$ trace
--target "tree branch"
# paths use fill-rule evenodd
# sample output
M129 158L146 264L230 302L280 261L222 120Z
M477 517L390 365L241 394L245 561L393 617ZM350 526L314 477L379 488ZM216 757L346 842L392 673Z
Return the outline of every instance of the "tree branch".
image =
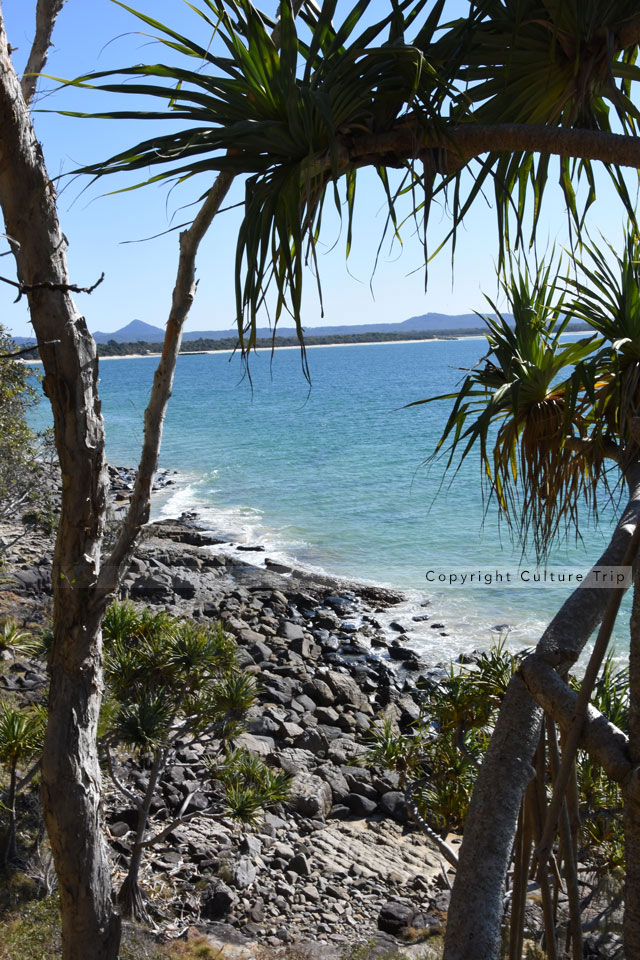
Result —
M640 168L640 137L573 128L563 128L542 124L478 124L471 122L447 126L440 131L426 131L420 117L414 114L401 119L390 131L379 134L356 136L343 140L339 153L339 169L372 165L402 168L411 159L427 162L444 176L451 176L473 159L490 152L526 153L531 152L588 160L636 168ZM312 176L324 175L331 176L332 159L328 154L311 161L307 172Z
M580 747L588 752L603 768L610 779L625 785L632 776L634 768L628 753L628 740L625 734L590 704L587 709L579 743ZM529 693L564 731L568 731L575 720L579 695L563 681L554 668L538 654L532 654L520 665L519 674Z
M144 415L144 441L130 505L115 545L100 574L99 588L110 595L117 587L122 570L128 562L139 530L148 521L152 483L157 466L167 405L171 395L176 364L180 349L183 328L196 293L195 266L196 256L201 241L217 213L233 181L233 175L223 172L218 175L191 227L180 234L180 251L171 309L165 332L162 354L156 370L150 399Z
M196 292L195 263L199 246L220 208L233 182L234 174L222 170L218 175L204 202L191 226L180 234L180 251L171 309L166 329L161 357L155 373L150 400L144 415L144 438L142 451L130 504L115 545L107 561L101 569L98 585L103 596L112 594L117 588L123 570L129 561L140 529L148 521L153 477L157 468L165 415L172 389L176 363L180 350L183 326L187 318ZM272 34L277 40L280 24L279 19ZM302 2L295 0L294 13L298 12Z
M594 442L592 439L571 436L566 438L564 444L565 448L575 453L588 455L594 452ZM618 444L613 441L608 441L603 444L602 451L605 457L612 459L619 463L621 456L621 450Z
M3 360L16 358L28 353L35 351L37 352L38 348L37 342L29 346L25 347L19 350L6 354L0 354L0 360ZM61 341L49 341L47 343L58 343Z
M63 292L85 293L90 294L103 282L105 276L104 271L97 281L91 287L81 287L75 284L67 283L61 283L50 281L44 281L32 283L28 283L21 281L14 281L0 275L0 281L15 287L19 290L18 296L14 302L18 302L21 298L23 294L38 290L45 290Z
M134 804L138 811L142 810L142 803L139 798L122 783L117 776L113 764L112 757L109 745L106 743L104 744L107 761L107 765L110 776L114 784L124 797Z
M35 92L39 75L43 70L48 56L48 52L52 44L51 39L54 26L58 15L66 0L38 0L36 11L36 30L31 50L20 84L25 103L29 104Z
M187 814L180 815L172 821L158 834L141 842L140 847L147 848L153 846L161 842L177 827L189 822L197 817L201 817L207 819L212 819L221 818L222 814L213 812L212 807L209 807L204 810L195 810ZM193 793L186 798L190 800L193 795Z

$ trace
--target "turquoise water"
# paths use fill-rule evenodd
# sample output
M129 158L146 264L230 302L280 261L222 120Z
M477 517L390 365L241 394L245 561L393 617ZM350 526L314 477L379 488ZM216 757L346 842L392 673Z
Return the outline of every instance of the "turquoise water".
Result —
M327 572L409 590L410 602L393 616L410 624L412 615L425 612L419 605L429 599L430 623L411 625L414 640L441 656L487 644L494 626L508 623L514 643L533 643L569 590L560 586L514 589L480 583L454 590L426 581L426 573L481 570L535 570L535 565L498 525L494 510L483 513L478 462L472 455L455 478L442 482L442 463L424 464L441 432L450 405L445 402L404 410L407 402L452 391L467 369L484 355L484 339L313 348L309 350L312 386L303 377L298 350L259 353L251 359L251 385L238 358L223 354L180 356L163 439L161 466L179 471L180 484L156 504L156 514L175 515L186 509L197 509L209 527L238 541L265 544L269 557L284 557ZM118 464L134 464L139 451L143 414L156 364L153 358L102 360L100 389L107 428L109 460ZM598 530L583 529L583 541L558 548L546 568L585 572L604 547L610 531L610 516ZM444 631L431 629L431 622L445 623Z

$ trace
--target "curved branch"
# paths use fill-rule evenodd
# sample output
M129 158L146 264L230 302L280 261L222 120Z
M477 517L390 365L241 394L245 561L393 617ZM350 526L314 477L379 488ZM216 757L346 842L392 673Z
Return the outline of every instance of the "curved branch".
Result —
M626 735L594 707L589 704L578 745L600 764L609 778L624 785L630 781L633 771L633 766L628 751L628 739ZM537 702L555 721L563 731L568 731L575 720L578 697L578 693L566 684L554 669L537 654L533 654L524 661L519 670L520 675L529 693Z

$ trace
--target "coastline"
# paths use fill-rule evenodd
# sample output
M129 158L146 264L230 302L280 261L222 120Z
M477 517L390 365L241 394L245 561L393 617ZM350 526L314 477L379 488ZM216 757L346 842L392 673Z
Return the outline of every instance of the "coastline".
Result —
M221 622L236 641L240 666L258 685L257 702L247 717L246 731L233 737L235 744L293 778L287 799L248 832L225 817L215 823L195 819L174 828L163 849L150 849L141 878L151 900L169 875L174 883L171 904L160 898L165 920L186 922L213 944L236 943L247 950L237 956L272 956L265 949L291 943L304 960L340 960L346 944L377 942L392 956L401 944L404 956L419 958L424 949L402 941L408 926L427 928L427 913L439 931L449 900L437 848L410 821L398 774L366 763L368 730L387 719L407 732L420 714L420 676L430 683L442 675L404 647L401 637L385 638L377 619L382 610L393 608L401 596L378 588L366 588L330 577L320 578L273 563L265 570L250 563L251 551L239 551L235 559L219 552L221 540L201 529L194 516L148 524L122 585L120 596L155 611L194 619L204 627ZM52 538L31 530L12 543L8 524L0 526L11 568L0 611L35 628L34 611L45 608L51 593ZM161 823L184 806L184 785L200 804L193 812L206 809L214 796L201 752L186 747L162 781L154 814ZM103 798L106 836L117 877L131 852L137 818L105 777ZM46 692L46 664L17 654L8 673L0 678L2 694L36 704ZM133 789L145 772L142 762L117 758L119 777ZM129 482L125 470L112 468L112 497Z
M329 347L377 346L398 344L403 345L414 343L485 340L485 334L479 333L456 333L449 336L435 336L413 337L406 339L386 339L342 342L315 343L305 344L305 350ZM138 359L157 358L161 356L160 350L155 352L108 355L99 355L99 362L121 359ZM214 354L231 355L237 352L237 348L222 348L224 349L194 350L181 350L178 356L216 355ZM286 350L300 350L300 344L281 345L256 347L251 352L256 353ZM562 333L561 337L576 336L590 332L586 329ZM38 359L31 359L17 358L19 362L27 364L38 364L42 362ZM438 331L442 334L447 331Z
M457 336L447 337L434 337L414 338L399 340L385 340L339 343L334 342L323 344L317 343L305 345L306 350L331 347L388 346L388 345L433 342L445 342L457 340L481 340L485 338L481 335ZM99 356L99 362L110 360L123 360L157 358L161 356L161 352L151 352L143 354L128 354L105 356ZM233 355L237 350L227 348L218 350L199 350L195 351L181 350L178 356L221 355ZM258 347L250 352L254 353L293 350L300 350L300 345L279 345L272 347ZM39 364L41 360L20 360L27 364Z

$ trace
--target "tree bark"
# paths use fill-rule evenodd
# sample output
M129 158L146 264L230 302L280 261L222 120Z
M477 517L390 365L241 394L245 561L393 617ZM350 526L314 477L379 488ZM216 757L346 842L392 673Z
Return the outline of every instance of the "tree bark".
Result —
M109 864L100 826L100 774L96 746L96 728L102 688L101 639L100 625L104 604L95 604L95 585L99 571L108 480L104 451L104 430L97 393L97 360L95 344L65 285L69 283L63 234L58 221L55 190L49 178L11 60L3 19L0 11L0 204L16 261L19 280L28 283L53 282L63 287L57 290L38 289L28 292L30 312L45 372L44 389L51 403L62 478L61 513L53 563L54 627L48 724L42 762L43 807L60 887L64 960L116 960L119 943L119 920L114 910Z
M29 104L35 92L39 74L44 68L51 43L51 39L56 20L66 0L38 0L36 11L36 27L34 39L28 60L21 81L21 89L25 103Z
M625 956L629 958L640 957L640 797L637 792L640 785L639 769L640 761L640 582L636 576L630 625L629 688L629 754L634 771L623 794L624 798L625 878L624 945Z
M501 924L503 916L503 892L524 791L533 773L532 759L538 742L542 710L531 697L520 676L516 673L508 687L492 739L477 780L467 817L448 917L444 956L445 960L496 960L499 954ZM535 656L562 672L575 663L589 637L604 614L609 596L609 590L585 588L581 586L569 597L543 635L537 647ZM597 563L606 566L621 564L640 515L640 463L635 462L627 473L630 497L608 547Z
M11 769L10 778L10 782L7 807L8 809L9 821L2 856L2 865L6 868L17 859L16 801L17 793L17 763L14 762Z

